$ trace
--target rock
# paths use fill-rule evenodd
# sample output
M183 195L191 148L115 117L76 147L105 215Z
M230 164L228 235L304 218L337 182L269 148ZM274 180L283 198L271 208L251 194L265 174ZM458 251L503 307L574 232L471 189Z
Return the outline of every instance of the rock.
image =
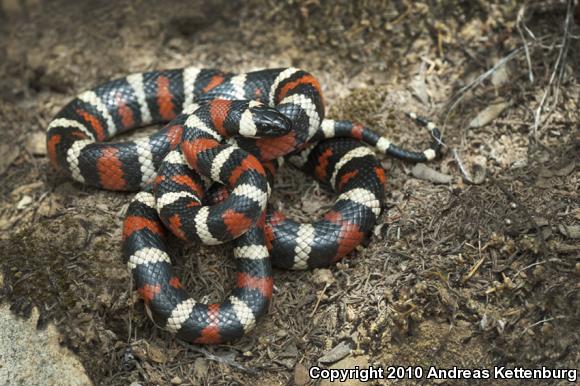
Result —
M182 384L182 379L180 377L176 376L172 378L170 382L174 385L178 385Z
M26 147L27 151L33 155L39 156L43 156L47 154L46 141L46 133L34 132L29 135L26 142Z
M356 365L361 369L365 369L369 367L369 360L366 355L356 356L357 357L350 356L334 364L330 369L354 369ZM320 382L320 386L330 386L338 383L344 386L359 386L368 385L368 382L363 382L357 379L348 379L345 381L340 383L336 381L332 383L328 380L323 380Z
M352 348L350 343L343 341L337 345L329 351L324 354L320 359L319 357L319 363L327 364L336 362L349 355Z
M424 74L419 74L421 75L417 76L411 81L410 86L412 89L414 95L425 105L429 105L429 92L428 92Z
M297 363L295 367L294 368L294 384L298 386L302 386L305 385L309 380L310 382L310 377L307 368L301 363Z
M0 385L7 385L17 384L28 385L93 385L80 362L74 354L59 344L60 337L58 331L50 323L45 330L37 330L36 326L39 314L35 308L30 319L17 318L10 312L9 305L0 305L0 353L1 358L0 371Z
M274 362L278 363L284 366L289 369L294 368L297 362L297 358L299 354L298 350L295 344L291 343L280 353L278 358L274 359Z
M287 368L287 369L291 369L295 366L296 362L296 359L294 358L281 358L279 359L274 359L273 362L281 365Z

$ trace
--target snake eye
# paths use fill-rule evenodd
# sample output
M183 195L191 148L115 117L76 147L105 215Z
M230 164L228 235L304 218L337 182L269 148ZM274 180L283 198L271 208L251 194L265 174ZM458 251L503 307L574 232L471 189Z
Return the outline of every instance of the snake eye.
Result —
M274 108L264 105L263 105L250 108L257 131L257 136L274 137L285 135L292 130L292 123L290 119Z

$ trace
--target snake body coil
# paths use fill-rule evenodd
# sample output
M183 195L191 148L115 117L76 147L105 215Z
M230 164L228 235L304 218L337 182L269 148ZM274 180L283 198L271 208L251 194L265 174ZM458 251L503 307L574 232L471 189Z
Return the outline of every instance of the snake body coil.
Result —
M352 251L370 232L382 210L386 176L374 154L362 141L383 153L413 162L427 161L436 157L440 149L440 133L432 124L419 117L410 116L419 124L428 128L434 138L433 147L422 152L405 151L362 125L348 121L333 121L324 118L324 106L319 83L310 73L294 68L271 69L240 74L191 67L182 69L138 73L108 82L80 94L62 109L48 126L47 147L51 162L77 181L103 189L140 191L128 208L123 231L123 254L132 272L138 290L156 323L186 340L198 343L217 343L238 338L251 329L266 312L272 295L271 261L280 268L299 269L327 266ZM236 284L232 294L223 303L206 305L190 298L173 271L171 259L167 252L165 227L181 239L217 244L233 240L236 263ZM309 224L295 222L266 204L274 174L282 155L338 194L334 207L320 220ZM167 123L162 129L147 137L119 143L105 142L121 132L156 123ZM209 183L219 183L227 188L219 188Z

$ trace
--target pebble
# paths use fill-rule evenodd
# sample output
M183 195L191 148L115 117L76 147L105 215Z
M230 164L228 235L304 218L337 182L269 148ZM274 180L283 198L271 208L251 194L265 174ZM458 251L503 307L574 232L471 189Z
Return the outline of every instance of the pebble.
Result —
M305 385L309 380L310 382L310 377L307 368L301 363L297 363L294 368L294 384L298 386L302 386Z
M39 156L43 156L47 154L46 141L46 133L36 132L29 135L26 142L26 147L27 151L33 155Z
M23 196L21 200L17 203L16 207L19 211L20 210L24 209L29 206L32 202L33 201L31 196L26 195L24 196Z

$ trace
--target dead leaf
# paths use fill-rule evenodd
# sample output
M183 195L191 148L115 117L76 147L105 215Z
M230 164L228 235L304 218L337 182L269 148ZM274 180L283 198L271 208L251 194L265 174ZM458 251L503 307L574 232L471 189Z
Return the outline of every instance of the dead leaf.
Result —
M154 362L163 364L167 362L167 356L164 351L160 348L156 346L152 345L149 345L147 349L148 358Z
M491 81L494 86L498 87L506 83L510 80L510 68L506 65L504 65L499 67L496 71L494 71L491 77Z
M421 163L417 163L412 169L411 172L414 177L425 180L430 181L434 183L441 184L447 184L452 182L453 177L449 175L443 174L428 167Z
M425 105L428 105L429 100L429 96L428 94L424 76L419 76L414 78L411 82L410 86L413 90L413 94Z
M558 227L559 231L565 236L569 238L577 239L580 238L580 226L576 225L569 225L559 224Z
M44 185L45 184L41 181L36 181L31 183L20 186L13 190L10 194L11 196L15 198L21 195L22 194L29 194L36 190Z
M488 124L498 117L505 109L511 106L511 102L501 102L489 106L480 112L476 117L472 119L468 126L470 128L477 128L482 127Z
M5 171L12 163L18 156L20 152L19 146L12 146L5 144L0 144L0 175L4 173Z

